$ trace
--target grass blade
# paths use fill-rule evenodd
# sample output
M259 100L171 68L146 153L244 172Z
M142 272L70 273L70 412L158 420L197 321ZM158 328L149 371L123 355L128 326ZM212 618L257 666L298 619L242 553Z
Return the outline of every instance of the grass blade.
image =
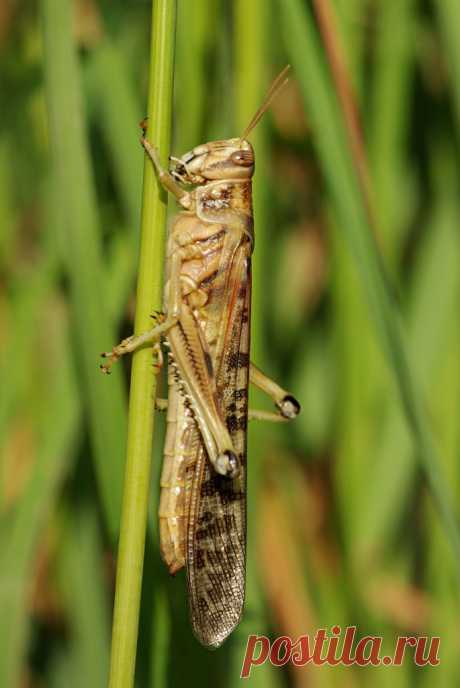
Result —
M235 79L235 130L232 136L242 133L259 106L274 74L267 69L267 36L269 29L267 2L256 0L250 3L239 0L234 5L235 28L234 33ZM274 433L268 427L249 427L248 449L250 464L248 471L248 525L246 607L242 622L236 631L231 649L232 685L239 683L239 672L248 635L255 632L265 633L268 624L256 551L256 539L257 507L262 479L262 463L267 448ZM253 184L253 198L255 223L256 247L252 260L253 272L251 316L251 358L270 374L265 335L267 318L267 269L270 247L267 205L268 144L266 133L267 122L265 117L251 133L250 138L255 151L257 169ZM279 680L271 665L266 663L251 678L252 685L276 686ZM250 406L261 408L265 402L262 393L250 389Z
M437 9L438 16L447 58L451 81L451 87L454 104L457 123L457 134L460 129L460 78L459 74L460 58L460 6L456 0L435 0L434 4Z
M69 622L76 685L82 688L99 688L106 685L108 672L109 634L109 618L107 600L104 587L102 545L96 511L93 505L84 503L76 506L67 519L59 564L60 585Z
M41 440L38 445L36 461L26 487L16 508L8 536L4 538L0 576L0 639L2 650L0 661L0 686L18 686L28 633L28 600L27 593L36 552L47 519L55 504L58 489L69 467L76 438L80 414L75 376L69 354L69 345L67 333L67 322L63 321L54 333L53 366L55 373L49 376L47 391L43 390L43 397L47 397L47 405L43 406L40 420Z
M153 432L153 417L152 402L156 389L156 380L153 374L151 349L145 348L136 352L133 358L129 410L127 457L118 560L111 657L109 688L130 688L134 682L137 637L148 503ZM141 233L141 241L135 327L137 333L151 328L151 313L156 308L161 308L161 288L163 265L166 212L166 195L158 183L150 160L145 159ZM167 160L170 144L176 0L158 0L152 3L152 28L150 70L150 86L148 110L149 122L148 137L157 145L163 164Z
M409 331L408 347L417 377L430 400L448 350L451 344L457 307L457 296L460 290L460 277L458 266L460 247L457 237L459 211L454 191L456 179L452 172L452 161L444 154L438 163L437 196L432 215L427 224L427 229L417 255L408 317ZM399 408L392 405L389 409L383 429L382 438L375 453L373 472L376 480L369 488L360 507L368 516L361 520L355 533L356 545L365 561L375 559L378 548L385 542L393 542L410 498L416 466L410 435Z
M285 0L280 7L282 15L286 46L299 80L305 105L311 124L314 140L337 215L343 227L344 236L355 258L364 289L369 300L380 343L394 375L400 399L418 456L456 557L456 561L460 563L460 535L452 507L451 493L442 471L437 449L406 352L398 310L388 283L366 210L366 202L361 193L342 119L311 15L298 0Z
M46 92L49 121L49 133L56 194L55 204L60 210L60 242L61 256L69 276L75 331L75 337L86 404L96 472L108 527L113 539L118 529L121 501L122 467L126 433L126 418L121 369L115 371L109 383L98 370L98 353L115 343L115 334L110 325L110 313L105 304L105 271L102 259L95 196L81 98L79 67L71 26L71 3L67 0L58 3L53 0L42 0Z

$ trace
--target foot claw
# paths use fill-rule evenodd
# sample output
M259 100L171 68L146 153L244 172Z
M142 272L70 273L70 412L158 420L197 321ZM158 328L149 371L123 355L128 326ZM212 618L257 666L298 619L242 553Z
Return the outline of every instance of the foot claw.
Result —
M100 368L104 374L111 374L110 367L117 361L119 357L117 354L113 352L101 352L101 357L108 359L107 363L100 364Z
M290 395L286 395L277 405L280 410L282 417L288 420L295 418L300 412L301 408L299 403L294 397Z

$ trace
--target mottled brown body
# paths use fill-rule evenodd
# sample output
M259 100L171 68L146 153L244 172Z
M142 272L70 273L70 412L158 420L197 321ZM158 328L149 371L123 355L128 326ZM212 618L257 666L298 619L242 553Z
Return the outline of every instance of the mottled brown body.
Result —
M186 565L192 626L196 636L206 646L218 647L240 621L245 594L246 514L246 430L248 418L248 385L250 380L274 401L278 413L256 410L249 411L250 417L282 423L297 416L301 408L295 398L251 363L249 358L251 281L250 259L254 243L251 184L254 168L254 152L246 137L258 122L273 98L286 81L287 66L274 81L262 105L255 114L242 137L199 145L176 161L169 173L162 168L157 151L144 136L141 142L154 165L160 182L166 190L173 194L183 209L174 219L168 238L163 317L151 330L129 337L103 355L107 360L101 367L106 374L117 358L146 344L153 344L161 359L160 338L169 347L168 400L157 400L157 408L168 409L159 513L161 552L172 574Z
M192 621L195 632L205 644L218 645L238 622L244 601L246 511L245 507L247 399L249 365L250 277L250 256L252 249L251 181L222 180L204 185L195 190L195 208L178 215L173 222L168 243L168 259L179 249L189 258L182 260L180 274L183 302L180 321L168 331L167 339L170 349L168 424L166 436L159 516L162 554L173 574L187 563ZM233 478L217 474L210 463L193 410L196 383L200 389L205 386L227 428L240 464L239 475ZM195 371L193 384L182 363L184 350ZM165 303L170 301L170 280L165 284ZM197 331L203 336L197 347Z

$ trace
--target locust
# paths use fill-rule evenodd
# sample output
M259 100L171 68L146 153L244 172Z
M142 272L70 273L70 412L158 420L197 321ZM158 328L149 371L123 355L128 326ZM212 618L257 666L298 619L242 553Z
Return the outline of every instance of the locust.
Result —
M141 142L155 169L162 186L175 197L182 210L173 219L168 234L165 265L164 307L151 330L128 338L103 355L107 360L101 367L106 374L118 357L152 343L162 365L161 341L168 351L168 400L156 399L157 409L168 410L159 509L160 551L172 575L186 566L192 629L200 642L207 647L218 647L241 620L245 595L246 525L246 442L248 417L283 422L297 416L301 407L294 397L258 369L250 360L251 276L251 255L255 244L252 202L252 180L255 164L253 148L247 138L286 81L287 66L274 81L264 100L241 137L200 144L179 158L171 158L169 171L162 169L156 148L146 139L145 129ZM250 382L261 389L276 403L276 412L248 411L248 386Z

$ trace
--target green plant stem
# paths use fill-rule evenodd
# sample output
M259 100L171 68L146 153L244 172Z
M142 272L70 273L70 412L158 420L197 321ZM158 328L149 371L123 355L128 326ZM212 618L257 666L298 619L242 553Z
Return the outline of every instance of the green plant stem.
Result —
M156 390L156 380L153 373L151 348L144 348L134 353L131 380L128 428L127 457L118 558L109 686L113 688L128 688L133 685L134 677L148 502L153 434L153 401ZM135 327L137 333L149 329L151 325L150 315L155 308L161 308L161 280L163 265L167 199L157 180L150 161L146 159L144 167L144 179L141 226L141 241ZM149 102L148 109L149 122L148 137L157 146L163 163L167 161L170 144L176 0L158 0L153 4Z

